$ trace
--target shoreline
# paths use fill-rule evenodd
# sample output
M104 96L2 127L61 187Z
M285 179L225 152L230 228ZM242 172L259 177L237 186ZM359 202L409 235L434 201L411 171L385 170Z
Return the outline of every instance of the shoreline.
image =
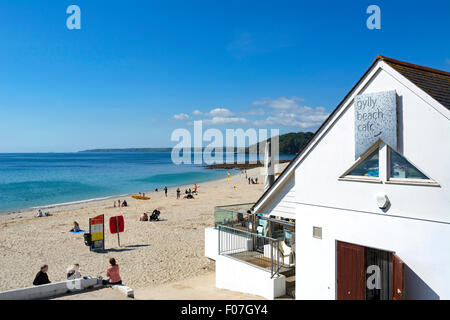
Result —
M83 209L97 205L100 205L104 202L112 200L126 199L128 203L132 195L136 195L136 193L128 193L120 195L115 195L97 198L82 200L68 202L56 204L51 204L42 206L38 206L21 209L10 211L0 211L0 221L11 220L23 218L21 215L30 215L31 212L34 216L39 209L57 209L58 212L70 211L74 209ZM183 189L192 187L195 183L204 185L227 180L227 178L214 178L209 180L193 182L177 186L178 187L168 187L168 195L171 191L175 192L177 188ZM158 189L158 192L152 190L142 191L151 198L155 197L164 196L164 189ZM236 170L231 173L231 177L241 173ZM185 193L181 192L182 196Z
M113 195L102 197L87 199L77 200L68 202L49 204L18 209L9 210L5 211L0 211L0 220L2 220L1 217L5 216L16 215L32 211L36 211L40 209L51 209L69 207L74 205L78 205L99 202L107 200L130 197L137 193L125 193L120 195ZM168 187L168 192L172 189L189 187L196 183L209 183L222 180L224 178L213 178L207 180L199 181L195 181L180 185L176 187ZM156 192L153 190L142 191L147 195L149 195ZM231 176L238 174L237 169L233 172L231 172ZM210 169L219 170L223 168L207 168ZM158 193L165 189L159 189Z
M262 167L264 167L264 163L260 161L259 161L255 163L250 162L240 163L227 163L219 164L205 165L206 170L207 169L226 169L231 170L229 169L242 170L247 170ZM282 164L291 162L291 160L289 160L283 159L285 160L280 160L279 159L278 164Z

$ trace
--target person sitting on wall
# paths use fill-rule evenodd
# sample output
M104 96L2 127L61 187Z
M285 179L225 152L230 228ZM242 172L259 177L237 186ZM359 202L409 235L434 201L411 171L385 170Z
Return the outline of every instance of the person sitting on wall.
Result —
M80 279L81 277L81 275L79 271L79 265L80 264L76 263L75 264L69 267L68 268L66 274L68 280Z
M43 265L40 270L37 274L33 282L33 285L37 286L40 285L51 283L49 280L47 273L48 269L48 265Z
M106 280L102 280L103 285L121 285L122 281L119 272L119 266L114 258L110 258L109 260L110 266L109 265L106 271L106 276L110 278Z

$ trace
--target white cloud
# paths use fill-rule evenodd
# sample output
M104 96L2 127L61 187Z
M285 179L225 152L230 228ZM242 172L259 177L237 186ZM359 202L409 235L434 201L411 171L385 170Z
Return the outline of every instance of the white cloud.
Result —
M265 110L261 108L257 109L251 110L245 112L241 112L240 114L245 115L262 116L266 114Z
M203 120L203 123L208 124L228 124L239 123L243 124L248 123L248 120L246 118L238 117L212 117L214 118L210 119Z
M309 129L313 130L322 124L329 114L324 107L310 107L299 104L303 99L295 96L288 98L283 96L275 99L269 98L264 98L252 103L255 106L261 106L261 107L235 113L226 108L215 108L207 112L202 112L198 110L193 110L192 115L197 116L202 116L203 119L199 119L206 125L230 125L234 124L247 125L258 127L269 127L274 126L295 128L303 130ZM174 115L179 121L192 118L185 114Z
M175 114L173 117L174 119L179 120L185 120L190 118L190 116L184 113L179 113L181 114Z
M284 97L277 98L279 99L264 98L258 101L253 102L253 105L258 106L256 105L267 106L276 109L290 109L295 108L299 106L298 102L303 101L303 99L301 98L295 97L289 98L291 99Z
M302 129L306 129L318 127L328 116L329 114L324 107L318 107L314 108L307 106L303 106L298 103L304 100L298 97L285 98L287 97L281 97L276 99L266 98L253 102L253 105L257 105L266 106L272 109L269 116L263 120L255 120L253 125L264 126L271 126L276 125L301 128Z
M234 115L229 109L223 108L215 108L209 112L209 115L214 116L229 117Z

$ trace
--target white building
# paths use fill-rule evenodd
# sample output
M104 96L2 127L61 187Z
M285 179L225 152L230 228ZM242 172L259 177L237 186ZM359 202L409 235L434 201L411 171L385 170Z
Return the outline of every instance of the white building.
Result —
M297 299L450 299L450 73L378 56L370 67L301 151L253 207L253 212L278 220L295 219L295 232L289 248L284 248L295 260L295 295ZM217 249L217 241L225 242L223 233L212 240L212 230L206 230L206 255L216 260L216 279L219 287L261 295L270 298L283 295L286 289L285 278L281 272L269 276L253 275L255 267L235 259L222 248ZM255 232L257 222L249 227ZM264 246L264 257L268 259L267 250ZM211 256L215 249L221 255Z

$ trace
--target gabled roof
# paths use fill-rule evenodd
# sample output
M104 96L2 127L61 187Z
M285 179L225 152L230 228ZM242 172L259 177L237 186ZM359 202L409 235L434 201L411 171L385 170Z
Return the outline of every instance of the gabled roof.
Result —
M382 56L378 56L376 60L381 59L428 94L443 105L445 107L450 110L450 72L430 68L416 65Z
M382 60L433 98L450 111L450 73L445 71L417 65L397 60L380 55L375 58L372 64L339 104L317 130L314 134L304 146L296 155L281 173L275 181L262 195L253 206L252 210L259 205L272 190L278 187L279 183L290 171L296 165L297 161L304 151L308 149L324 126L333 118L342 105L358 86L372 69L378 61Z

